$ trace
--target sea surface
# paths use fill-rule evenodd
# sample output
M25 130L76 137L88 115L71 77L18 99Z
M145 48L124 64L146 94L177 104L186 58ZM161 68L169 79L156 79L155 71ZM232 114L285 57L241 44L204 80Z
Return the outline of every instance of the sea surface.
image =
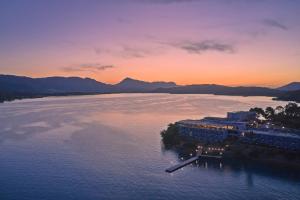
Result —
M172 174L166 173L165 169L179 162L180 158L176 152L164 149L161 143L160 133L169 123L184 119L197 119L207 116L225 116L226 112L231 111L247 110L253 106L261 107L283 105L287 102L274 101L268 97L245 97L201 95L145 94L113 94L107 95L60 97L52 97L21 100L0 104L0 200L61 200L76 199L85 200L108 199L123 199L127 200L138 199L167 199L174 200L178 199L225 200L275 200L279 199L300 200L300 186L299 171L277 166L254 163L242 163L238 161L226 163L216 160L201 161L198 165L190 165Z

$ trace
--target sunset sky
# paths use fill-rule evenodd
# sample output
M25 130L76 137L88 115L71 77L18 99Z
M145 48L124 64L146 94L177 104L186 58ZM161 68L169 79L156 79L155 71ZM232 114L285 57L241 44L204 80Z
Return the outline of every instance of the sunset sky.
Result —
M300 1L296 0L80 0L0 0L0 73L22 75L35 77L56 76L72 76L89 77L107 83L115 83L126 77L150 81L174 81L179 84L193 84L212 83L230 85L254 85L275 87L293 81L300 81Z

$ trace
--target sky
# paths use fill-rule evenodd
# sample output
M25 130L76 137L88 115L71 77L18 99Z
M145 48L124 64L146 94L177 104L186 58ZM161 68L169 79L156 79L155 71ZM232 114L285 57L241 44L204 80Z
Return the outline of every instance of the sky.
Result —
M35 77L60 76L72 76L89 77L105 83L116 83L127 77L148 81L173 81L179 84L214 84L276 87L294 81L300 81L300 0L0 0L0 74L11 74Z

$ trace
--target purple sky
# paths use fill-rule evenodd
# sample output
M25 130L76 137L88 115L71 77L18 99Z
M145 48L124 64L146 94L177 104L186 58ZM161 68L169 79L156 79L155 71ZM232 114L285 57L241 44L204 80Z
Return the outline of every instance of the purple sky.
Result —
M276 86L292 81L300 81L300 1L294 0L166 0L18 0L0 0L0 73L9 74L27 75L36 77L57 75L90 77L101 81L113 83L118 81L127 76L151 81L160 80L176 81L181 84L200 83L215 83L233 85L261 85Z

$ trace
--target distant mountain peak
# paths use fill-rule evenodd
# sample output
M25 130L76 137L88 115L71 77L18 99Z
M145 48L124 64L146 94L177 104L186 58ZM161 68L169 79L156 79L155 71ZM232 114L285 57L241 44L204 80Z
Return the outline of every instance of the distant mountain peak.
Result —
M127 77L122 80L124 81L132 80L136 80L138 79L129 78L131 77Z
M292 82L288 84L278 88L276 89L283 91L293 91L300 90L300 82Z
M127 77L125 78L117 84L115 86L120 90L127 90L129 89L131 91L149 91L154 90L160 88L165 88L176 87L177 85L173 82L162 82L164 81L156 82L148 82L131 78L129 77Z
M173 84L173 86L176 86L176 83L174 82L158 81L150 82L145 81L132 78L128 77L125 78L119 82L119 84L125 82L136 82L143 83L154 84L158 83L167 84L165 83L169 84Z
M128 77L125 78L118 83L121 84L119 83L129 82L145 82L140 80L139 80Z

